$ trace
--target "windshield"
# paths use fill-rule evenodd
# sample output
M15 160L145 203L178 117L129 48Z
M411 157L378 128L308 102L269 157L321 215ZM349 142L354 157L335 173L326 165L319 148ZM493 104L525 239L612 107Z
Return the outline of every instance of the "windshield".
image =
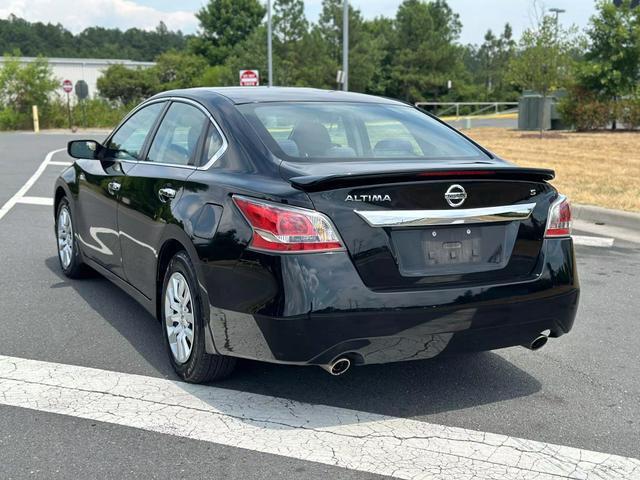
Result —
M359 103L301 102L297 103L263 103L240 105L239 109L256 129L263 140L276 156L295 160L332 159L340 160L383 159L401 158L406 159L487 159L485 153L461 135L411 106Z

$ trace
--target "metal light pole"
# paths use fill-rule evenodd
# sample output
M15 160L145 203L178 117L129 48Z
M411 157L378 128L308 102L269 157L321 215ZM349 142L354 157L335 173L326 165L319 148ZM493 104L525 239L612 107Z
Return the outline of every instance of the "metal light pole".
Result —
M268 20L268 37L267 41L268 71L268 86L272 88L273 82L273 76L272 53L272 17L271 0L267 0Z
M566 10L559 8L550 8L549 11L556 14L555 15L556 33L556 37L558 36L559 24L559 14L567 12L566 11Z
M349 4L348 0L343 0L343 76L343 90L348 92L348 81L349 75L348 71L349 57Z

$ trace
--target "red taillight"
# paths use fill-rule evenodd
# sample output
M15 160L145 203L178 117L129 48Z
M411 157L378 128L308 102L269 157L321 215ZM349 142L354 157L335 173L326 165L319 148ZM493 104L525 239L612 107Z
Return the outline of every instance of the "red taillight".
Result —
M233 196L234 201L253 229L253 235L250 245L251 249L279 252L310 252L344 250L335 228L327 217L318 212L301 208L284 206L240 196Z
M568 199L563 195L559 195L549 209L548 216L547 225L545 233L545 237L565 237L571 235L571 227L572 219L570 203Z

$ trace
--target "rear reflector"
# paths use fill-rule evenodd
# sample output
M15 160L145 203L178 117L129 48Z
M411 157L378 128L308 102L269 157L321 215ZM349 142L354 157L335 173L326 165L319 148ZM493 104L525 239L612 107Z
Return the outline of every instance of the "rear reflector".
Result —
M253 236L249 247L255 250L278 252L320 252L344 250L344 247L338 236L336 229L326 216L316 211L295 207L286 206L240 196L234 195L233 200L253 229Z
M572 219L570 203L568 199L563 195L559 195L550 207L548 215L547 225L545 233L545 237L566 237L571 235L571 231Z

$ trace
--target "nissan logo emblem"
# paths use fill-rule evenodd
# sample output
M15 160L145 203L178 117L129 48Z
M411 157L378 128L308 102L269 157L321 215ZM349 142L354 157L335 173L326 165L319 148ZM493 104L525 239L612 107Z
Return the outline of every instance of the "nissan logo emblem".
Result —
M464 188L461 185L455 184L449 187L445 193L444 197L448 204L452 207L458 207L462 205L465 201L467 197L467 194Z

